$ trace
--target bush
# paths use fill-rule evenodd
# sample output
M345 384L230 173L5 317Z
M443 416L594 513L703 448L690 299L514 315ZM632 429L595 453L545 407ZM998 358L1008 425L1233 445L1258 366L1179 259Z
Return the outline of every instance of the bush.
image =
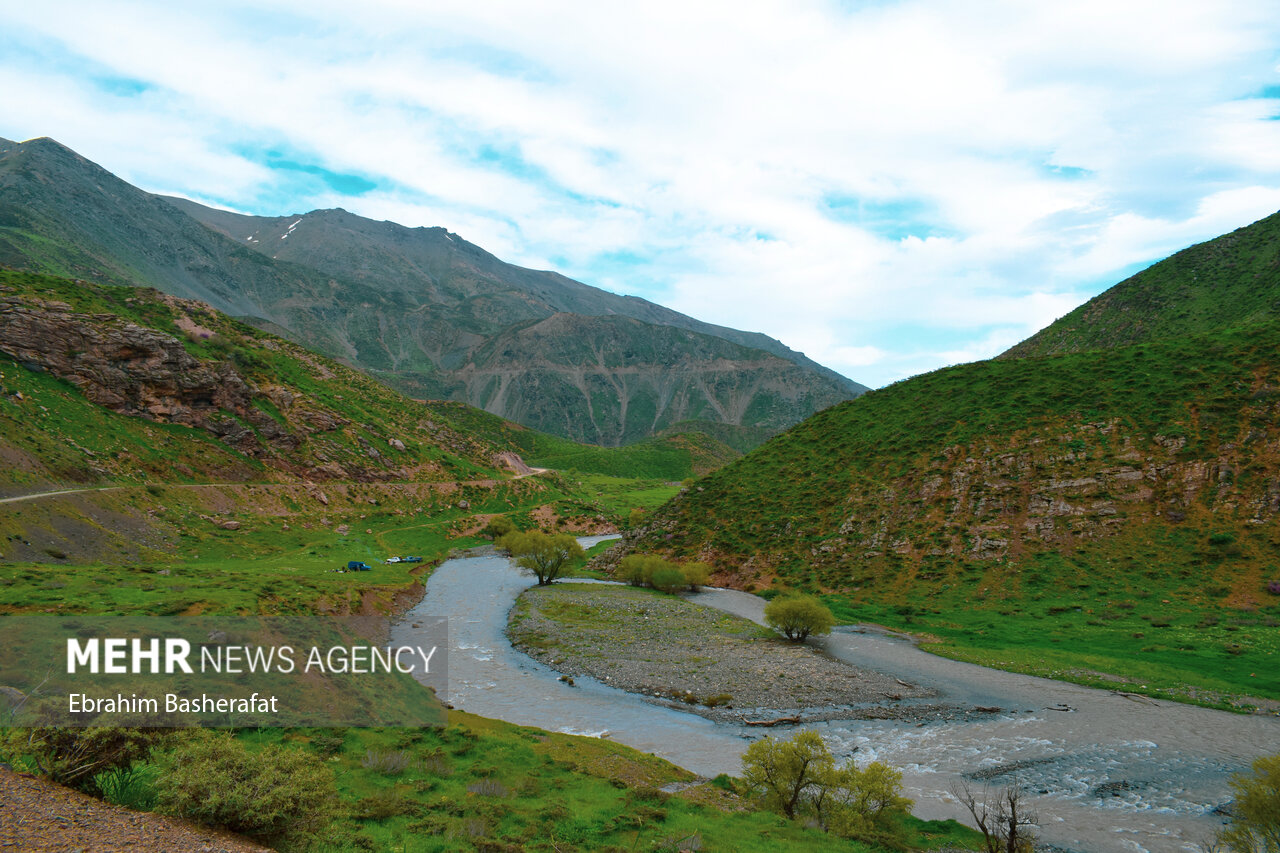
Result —
M690 591L696 592L700 587L706 583L711 573L711 566L704 562L692 562L681 565L681 568L684 574L686 582Z
M684 585L684 574L675 563L656 555L633 555L622 558L619 574L622 579L634 586L657 586L654 581L655 577L660 573L674 571L679 573L681 578L675 585L676 590ZM669 580L672 576L668 575L664 576L664 580Z
M298 841L317 832L332 820L337 798L333 772L310 752L271 745L253 752L227 732L195 729L179 746L159 758L158 806L163 811L272 842Z
M413 758L406 750L392 751L372 750L367 750L366 755L362 762L362 767L389 776L402 774L414 764Z
M880 762L873 762L861 769L851 765L837 771L832 775L823 805L822 823L830 831L841 836L893 847L903 847L903 819L908 816L912 801L901 796L902 772Z
M396 788L388 788L379 790L359 799L352 809L353 817L364 820L379 821L406 815L418 815L422 810L422 805L402 791Z
M849 838L895 848L905 848L903 820L909 815L911 801L901 796L902 772L876 761L861 769L853 765L837 769L828 748L816 732L804 730L785 742L768 737L751 745L743 756L744 783L747 789L761 796L766 807L792 818L809 816L830 832Z
M680 591L688 584L684 573L679 567L672 564L668 564L655 570L648 581L656 589L665 593L674 593Z
M150 753L169 733L164 730L120 727L91 727L87 728L44 727L27 730L25 744L16 742L22 733L16 730L11 736L11 745L30 759L39 773L56 783L75 788L96 796L102 795L101 782L115 774L126 773L137 763L145 761Z
M1239 775L1230 780L1235 797L1231 824L1219 833L1217 840L1222 849L1231 853L1273 853L1280 850L1280 755L1258 758L1252 765L1253 775Z
M834 769L832 756L819 735L812 731L801 731L789 741L780 741L770 736L751 744L742 757L743 775L745 786L762 797L765 807L793 818L800 814L806 804L812 802Z
M802 642L810 635L820 635L829 633L835 622L832 612L815 597L801 594L792 594L775 599L765 606L764 614L766 622L773 628L783 634L790 640Z
M633 554L623 558L619 566L618 577L630 585L639 587L645 585L647 576L646 563L651 558Z
M495 541L516 530L514 522L506 516L498 515L491 519L482 533L489 536Z

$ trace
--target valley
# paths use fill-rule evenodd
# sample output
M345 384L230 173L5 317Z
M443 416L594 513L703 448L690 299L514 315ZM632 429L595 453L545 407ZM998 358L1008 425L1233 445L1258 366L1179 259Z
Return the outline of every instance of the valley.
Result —
M768 811L739 778L748 744L813 730L837 762L893 764L915 811L853 849L978 849L954 785L1020 786L1040 815L1039 834L1055 851L1194 850L1221 826L1232 796L1228 781L1280 745L1280 582L1275 561L1280 503L1280 325L1259 307L1275 284L1249 266L1236 310L1218 302L1186 324L1149 321L1069 347L1051 326L1053 346L932 372L828 406L793 380L797 361L671 323L645 333L621 362L604 345L644 326L643 317L554 313L498 331L491 352L456 369L501 395L526 382L556 418L574 409L545 366L572 362L578 396L606 403L553 435L458 401L406 398L380 367L320 352L200 301L158 289L0 269L0 609L11 624L41 613L80 633L97 619L280 619L361 643L408 642L441 617L449 619L448 681L419 690L446 719L440 728L261 726L228 735L168 735L113 755L111 769L79 778L60 774L61 749L86 747L58 725L6 729L2 761L137 808L167 808L181 765L209 755L304 762L286 782L323 784L323 826L240 830L281 849L634 849L829 849L836 836ZM1271 220L1121 284L1087 314L1103 330L1111 302L1154 312L1203 303L1178 270L1205 270L1199 259L1270 243ZM597 582L539 587L491 548L509 530L588 537L563 574ZM713 589L677 596L613 585L630 555L709 564ZM836 631L798 648L759 626L766 600L811 593L834 613ZM40 687L35 668L5 661L0 684L14 714ZM733 388L786 391L800 408L779 410ZM672 382L718 387L699 403ZM538 338L545 361L517 341ZM657 381L637 363L665 365Z

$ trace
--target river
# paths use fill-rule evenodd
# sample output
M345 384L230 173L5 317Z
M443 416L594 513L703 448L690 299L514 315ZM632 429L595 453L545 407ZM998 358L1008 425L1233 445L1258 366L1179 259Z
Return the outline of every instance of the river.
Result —
M926 654L904 639L843 627L814 645L838 659L936 689L946 703L1001 707L1001 713L945 722L839 721L812 724L838 757L859 761L882 760L903 770L905 791L920 818L968 818L950 792L960 779L978 777L995 786L1016 780L1030 793L1045 843L1080 853L1197 851L1223 821L1212 810L1230 800L1227 779L1261 755L1280 752L1280 718L1238 715L1169 702L1129 698L1105 691L965 664ZM479 715L561 732L611 738L707 776L739 771L741 752L761 732L736 725L718 724L580 676L573 687L559 681L556 672L512 648L505 635L508 610L533 579L499 555L449 559L427 581L425 598L392 628L392 643L412 643L418 627L448 617L448 702ZM691 597L696 602L761 621L764 600L731 590L708 590ZM607 537L581 539L585 547Z

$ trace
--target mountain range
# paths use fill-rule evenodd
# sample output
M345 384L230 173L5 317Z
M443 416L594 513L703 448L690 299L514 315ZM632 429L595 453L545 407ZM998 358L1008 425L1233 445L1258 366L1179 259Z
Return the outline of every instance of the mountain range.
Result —
M707 423L740 428L729 444L746 445L867 390L766 336L708 324L642 299L610 293L555 274L512 266L443 228L409 228L332 209L285 217L246 216L143 192L51 139L17 143L0 140L0 265L104 283L150 286L179 297L193 299L360 368L412 397L462 401L542 431L607 447L630 443L671 428Z

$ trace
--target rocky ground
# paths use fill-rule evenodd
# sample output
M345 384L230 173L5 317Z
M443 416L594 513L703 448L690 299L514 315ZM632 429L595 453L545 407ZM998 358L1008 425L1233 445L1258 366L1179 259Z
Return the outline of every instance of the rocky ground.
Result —
M858 718L935 718L943 709L925 701L932 692L881 673L861 670L830 658L810 647L781 640L750 621L670 596L625 586L559 583L526 591L512 610L509 633L514 645L570 678L585 675L627 691L641 693L713 719L729 722L768 721L795 717L802 721Z
M267 853L268 849L235 835L220 832L185 821L116 806L49 782L0 768L0 850L29 852L44 851L63 853L166 853Z

